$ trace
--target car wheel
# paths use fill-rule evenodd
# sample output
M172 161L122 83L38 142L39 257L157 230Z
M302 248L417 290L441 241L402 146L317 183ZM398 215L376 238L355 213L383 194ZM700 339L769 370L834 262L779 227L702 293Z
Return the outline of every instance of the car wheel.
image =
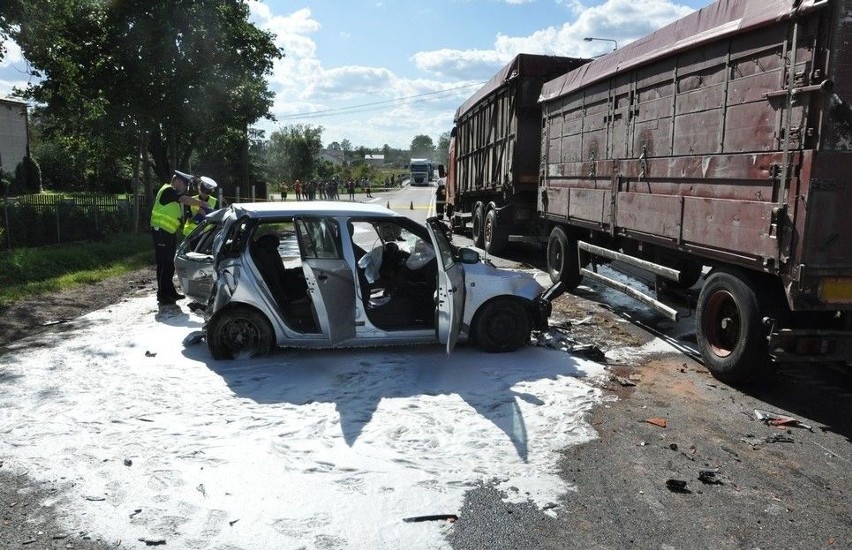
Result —
M484 205L481 203L477 203L474 209L472 223L472 234L471 236L475 246L482 248L484 247L484 216L485 218Z
M482 350L489 352L507 352L516 350L524 346L529 342L530 334L530 321L526 309L520 300L512 298L497 298L483 305L477 314L472 327L473 339Z
M762 322L762 313L772 304L767 304L763 296L745 274L738 271L718 271L711 274L701 289L696 314L697 343L706 367L715 378L732 385L755 381L767 373L770 363L767 343Z
M577 242L576 238L569 238L561 227L554 227L549 237L547 247L547 268L551 281L555 283L562 281L567 292L577 287L582 279L579 269Z
M273 347L274 341L274 333L271 326L265 316L252 308L238 306L220 312L211 319L207 329L207 341L210 352L214 359L231 359L239 357L264 357L269 354Z
M504 251L508 243L508 234L505 229L500 227L497 220L497 211L493 209L488 212L485 219L483 240L484 244L483 248L490 254L497 255Z

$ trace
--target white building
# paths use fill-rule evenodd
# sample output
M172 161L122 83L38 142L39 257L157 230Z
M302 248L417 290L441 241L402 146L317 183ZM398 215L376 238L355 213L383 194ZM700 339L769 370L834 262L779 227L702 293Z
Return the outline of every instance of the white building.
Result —
M26 103L12 99L0 97L0 168L8 174L13 175L17 166L28 154L28 131L27 108Z
M384 155L378 154L367 154L364 158L366 164L370 166L379 167L384 166Z

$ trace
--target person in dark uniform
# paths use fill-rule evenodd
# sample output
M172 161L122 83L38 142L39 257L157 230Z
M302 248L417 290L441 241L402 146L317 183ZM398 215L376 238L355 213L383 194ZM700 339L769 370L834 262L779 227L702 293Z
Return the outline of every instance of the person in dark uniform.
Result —
M152 209L151 218L151 230L154 246L157 269L157 300L160 305L172 305L185 296L177 292L173 282L175 270L174 259L177 242L183 220L183 206L192 206L209 209L210 205L205 201L185 195L193 176L182 172L175 171L170 183L163 184L156 195Z
M439 219L443 218L445 209L446 201L446 187L443 181L439 181L438 186L435 193L436 197L436 214Z

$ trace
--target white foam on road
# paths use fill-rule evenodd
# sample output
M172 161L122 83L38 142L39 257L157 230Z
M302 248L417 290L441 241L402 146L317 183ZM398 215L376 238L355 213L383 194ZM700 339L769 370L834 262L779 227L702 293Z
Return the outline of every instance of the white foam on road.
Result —
M330 351L281 351L264 360L213 361L203 344L184 349L180 341L202 323L194 314L158 315L153 296L138 297L78 319L74 331L44 336L0 357L0 454L6 468L64 486L51 503L56 505L69 532L85 531L131 548L145 546L138 539L163 540L172 548L444 548L447 523L405 523L403 517L459 513L466 489L497 479L508 497L546 507L571 488L557 476L558 450L596 437L583 416L602 396L588 381L603 375L602 366L551 349L531 347L509 354L488 354L462 346L448 358L439 345Z

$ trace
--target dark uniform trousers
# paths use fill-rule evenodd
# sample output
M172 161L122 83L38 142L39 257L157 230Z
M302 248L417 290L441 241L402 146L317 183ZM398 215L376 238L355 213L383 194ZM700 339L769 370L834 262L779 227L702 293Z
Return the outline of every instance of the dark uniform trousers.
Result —
M173 279L175 272L174 258L176 250L177 240L176 233L170 233L161 229L152 228L151 232L154 244L157 276L157 300L162 301L173 300L178 294L174 286Z

